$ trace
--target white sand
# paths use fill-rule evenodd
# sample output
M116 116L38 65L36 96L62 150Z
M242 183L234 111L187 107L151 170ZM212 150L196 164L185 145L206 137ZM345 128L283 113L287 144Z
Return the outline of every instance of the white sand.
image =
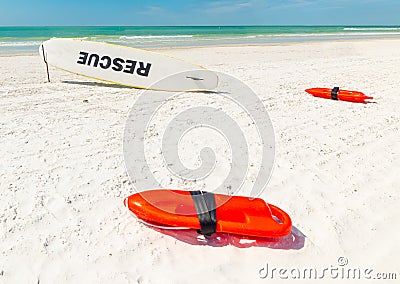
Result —
M370 268L377 272L400 272L398 233L400 229L399 191L400 153L400 40L372 40L356 42L328 42L272 46L216 47L162 50L167 53L237 77L250 86L264 102L274 126L276 138L276 161L271 180L262 197L289 213L296 228L306 236L304 243L293 249L274 249L274 244L263 247L240 248L230 245L218 247L192 245L145 227L128 214L122 204L123 198L134 193L124 166L122 140L126 118L140 91L99 83L51 68L52 83L46 83L45 69L38 56L22 56L0 57L0 189L0 283L190 283L204 283L205 279L212 279L211 283L267 283L272 276L260 280L259 271L267 262L270 268L328 268L338 266L337 259L342 256L349 260L348 268ZM359 90L375 97L375 104L355 104L314 98L303 91L307 88L320 86ZM324 283L331 278L326 276Z

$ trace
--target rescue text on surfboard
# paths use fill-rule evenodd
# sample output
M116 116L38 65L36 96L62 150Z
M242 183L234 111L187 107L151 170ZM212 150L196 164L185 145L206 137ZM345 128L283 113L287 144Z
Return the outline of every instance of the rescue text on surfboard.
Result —
M138 68L136 70L136 74L140 76L148 77L151 67L151 63L146 63L138 61L130 60L125 60L121 58L116 58L112 59L111 57L106 55L101 57L97 54L90 54L86 52L81 51L79 54L79 58L77 62L79 64L102 68L103 69L107 69L111 67L114 71L127 73L134 74L136 66L138 65Z

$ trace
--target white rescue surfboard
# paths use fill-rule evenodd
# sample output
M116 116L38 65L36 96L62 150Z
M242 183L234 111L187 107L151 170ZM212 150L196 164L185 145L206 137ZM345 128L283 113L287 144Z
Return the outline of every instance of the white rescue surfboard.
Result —
M175 91L192 91L211 90L217 87L218 83L218 78L215 73L200 66L166 55L154 52L128 47L104 43L87 41L75 39L55 38L42 43L39 52L43 59L48 65L79 75L112 83L138 88L148 88L160 90ZM170 79L162 80L169 76Z

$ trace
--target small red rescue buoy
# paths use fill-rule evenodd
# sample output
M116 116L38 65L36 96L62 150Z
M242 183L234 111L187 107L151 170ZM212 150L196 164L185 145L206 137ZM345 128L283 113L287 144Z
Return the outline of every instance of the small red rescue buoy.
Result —
M373 99L373 97L366 96L364 93L356 91L341 90L337 87L336 87L332 89L326 88L313 88L305 90L308 93L314 96L314 97L318 97L328 99L344 101L359 103L368 103L364 100Z

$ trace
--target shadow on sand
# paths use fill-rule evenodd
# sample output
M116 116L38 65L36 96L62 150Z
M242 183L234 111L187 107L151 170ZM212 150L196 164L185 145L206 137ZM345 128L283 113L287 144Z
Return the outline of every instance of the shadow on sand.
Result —
M65 80L61 82L64 83L76 85L89 86L105 87L112 88L125 89L129 89L145 91L146 90L151 91L155 91L176 92L192 92L196 93L213 94L228 94L229 92L216 91L208 90L203 90L183 91L173 91L153 89L149 88L150 89L142 88L138 88L127 86L111 83L96 82L78 81L73 81Z
M292 250L299 250L304 247L305 239L305 235L293 225L292 231L288 236L281 238L263 238L251 237L222 233L216 233L211 236L207 236L199 235L196 230L184 229L163 229L151 226L147 226L150 228L166 235L168 235L182 242L193 245L198 245L220 247L231 245L238 248L261 247L265 247L273 249Z
M135 88L127 86L116 84L111 83L95 82L78 81L74 81L64 80L63 83L78 85L89 86L105 87L112 88L131 89L135 89Z

